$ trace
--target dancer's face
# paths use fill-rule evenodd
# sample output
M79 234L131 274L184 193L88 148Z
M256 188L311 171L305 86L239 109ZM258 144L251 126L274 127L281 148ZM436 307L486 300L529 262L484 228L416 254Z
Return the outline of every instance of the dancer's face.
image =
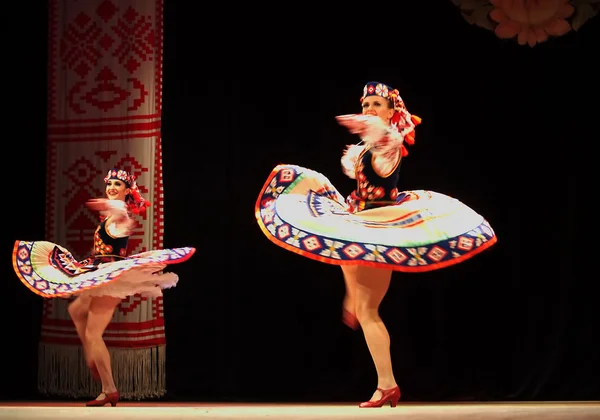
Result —
M389 124L394 113L394 109L388 100L382 97L378 96L368 96L363 99L362 104L362 114L379 116L384 121Z
M113 200L125 200L126 196L130 193L130 190L124 182L117 179L109 179L106 184L106 194L108 199Z

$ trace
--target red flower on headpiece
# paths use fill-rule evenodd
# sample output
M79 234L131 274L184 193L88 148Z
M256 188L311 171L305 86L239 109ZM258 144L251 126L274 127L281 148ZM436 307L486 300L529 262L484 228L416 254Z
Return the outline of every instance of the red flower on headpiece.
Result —
M142 197L138 188L136 181L136 177L133 175L131 175L132 182L130 188L131 193L126 199L129 209L132 213L137 214L144 216L146 213L146 209L151 206L151 203Z

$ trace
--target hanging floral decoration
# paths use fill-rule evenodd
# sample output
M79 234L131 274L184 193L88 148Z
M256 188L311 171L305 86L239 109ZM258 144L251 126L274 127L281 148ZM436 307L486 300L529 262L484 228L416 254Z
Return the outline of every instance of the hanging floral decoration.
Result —
M551 37L558 37L573 31L578 31L581 26L600 11L600 0L450 0L459 8L464 19L471 24L493 31L500 39L516 39L518 44L533 47L539 43L547 41Z

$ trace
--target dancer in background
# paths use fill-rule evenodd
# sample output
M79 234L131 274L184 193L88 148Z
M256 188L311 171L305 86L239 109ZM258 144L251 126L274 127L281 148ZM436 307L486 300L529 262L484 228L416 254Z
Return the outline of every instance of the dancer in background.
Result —
M161 297L163 289L174 287L178 281L177 274L161 272L168 265L180 263L190 258L195 253L195 248L189 247L149 251L127 257L128 238L134 223L134 215L143 215L150 203L141 196L134 176L123 170L110 169L104 180L106 187L106 198L89 200L87 206L101 213L101 221L94 234L91 256L81 261L76 261L67 249L48 241L16 241L13 254L13 266L19 278L33 292L45 298L75 297L68 310L83 346L87 364L95 378L102 382L102 391L96 399L88 402L86 406L103 406L109 403L114 407L119 399L119 393L114 383L109 352L103 340L104 331L112 319L116 306L127 296L138 294L150 297Z
M392 369L389 334L379 314L379 307L388 289L393 271L408 272L423 272L439 269L465 261L496 243L497 238L489 223L480 215L458 200L437 192L424 190L398 191L401 161L408 155L406 145L414 144L416 127L422 120L409 113L398 91L383 83L370 82L365 85L361 99L362 113L336 117L338 122L361 139L360 143L346 147L341 160L343 172L356 181L356 187L347 198L343 197L323 174L295 165L279 165L270 174L257 200L255 212L260 227L268 239L283 248L314 260L341 266L346 287L342 316L344 322L353 329L361 327L377 372L376 390L369 401L361 403L360 408L380 407L389 402L393 408L402 395Z

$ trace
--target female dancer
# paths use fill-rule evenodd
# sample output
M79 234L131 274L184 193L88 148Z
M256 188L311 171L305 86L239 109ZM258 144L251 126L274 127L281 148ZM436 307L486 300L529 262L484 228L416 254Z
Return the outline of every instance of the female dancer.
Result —
M102 392L96 399L88 402L86 406L103 406L108 403L115 407L119 399L119 394L113 379L109 352L103 340L103 333L113 317L114 311L123 298L136 294L154 297L162 295L162 289L175 286L178 280L177 274L160 272L168 265L183 262L193 255L195 248L189 247L150 251L127 257L128 236L134 223L132 215L143 214L150 203L141 196L134 176L123 170L111 169L104 179L107 199L92 199L86 204L92 209L101 212L101 222L95 232L91 257L77 262L65 248L47 241L16 241L13 254L13 266L19 278L33 292L45 298L66 297L76 297L69 305L68 310L83 346L86 362L94 377L102 382Z
M379 307L388 289L393 271L420 272L435 270L462 262L493 245L497 240L494 231L483 217L458 200L437 192L420 190L398 192L400 162L408 154L405 144L414 144L415 128L422 120L408 112L398 91L380 82L370 82L365 85L361 99L362 114L337 117L338 122L360 137L362 141L345 149L342 159L342 169L347 176L357 181L356 188L345 200L325 176L309 169L293 165L279 165L271 172L256 202L256 218L264 234L277 245L306 257L326 263L340 265L344 275L346 290L343 306L343 321L354 330L361 327L377 372L378 381L376 390L369 401L361 403L360 407L380 407L389 402L394 408L401 394L392 370L389 334L378 313Z

